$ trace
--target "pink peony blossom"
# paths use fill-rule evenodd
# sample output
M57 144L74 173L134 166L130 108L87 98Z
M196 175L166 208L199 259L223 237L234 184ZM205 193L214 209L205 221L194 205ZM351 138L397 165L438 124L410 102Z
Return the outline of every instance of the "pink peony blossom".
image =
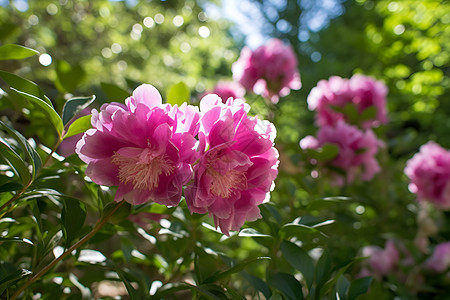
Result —
M378 149L382 144L376 137L372 130L361 131L356 127L348 124L340 119L335 126L323 126L318 130L317 139L311 136L306 137L299 142L302 149L315 149L323 146L326 144L334 144L338 146L339 152L337 156L328 163L331 167L340 169L346 173L345 179L339 173L334 173L335 181L335 185L341 185L353 182L356 177L360 177L363 180L370 180L380 169L379 165L375 157Z
M409 190L412 192L417 194L420 201L429 201L433 203L438 207L442 209L450 209L450 152L439 145L431 141L426 144L421 146L420 151L413 156L406 164L405 173L410 178Z
M86 175L99 185L119 186L115 196L116 202L123 199L132 204L141 204L152 200L160 204L174 206L178 204L181 198L183 185L192 177L191 164L197 160L197 153L194 148L196 143L195 137L198 131L199 109L184 104L180 107L162 103L161 95L153 86L144 84L134 90L133 95L125 100L126 105L118 103L104 104L99 111L93 109L91 121L93 128L87 131L77 145L76 152L82 160L88 164Z
M187 204L191 212L200 213L208 213L214 217L215 224L224 234L229 235L229 230L239 230L245 221L253 221L260 217L259 205L264 202L273 186L273 181L277 175L278 153L273 144L276 132L273 124L253 118L247 116L247 105L240 99L228 99L224 105L218 95L208 95L200 101L201 121L199 137L202 155L199 161L194 167L194 180L193 185L187 187L185 194Z
M385 244L385 248L383 249L377 246L367 246L363 248L362 253L363 256L368 256L368 263L370 268L376 276L381 276L386 275L394 270L399 260L399 254L397 248L392 240L387 240Z
M218 81L216 85L212 91L208 91L203 94L202 98L208 94L215 94L221 98L223 102L226 102L230 97L234 99L243 99L243 98L245 94L245 90L243 86L236 82L234 82Z
M232 65L233 78L245 87L246 90L251 91L270 99L273 103L277 103L280 96L285 96L289 94L291 89L299 90L301 87L300 75L298 71L298 64L297 59L292 47L284 45L282 41L278 39L271 39L267 44L259 47L253 52L245 46L242 50L239 59Z
M450 242L447 242L443 243L437 244L432 254L432 256L425 261L425 266L426 268L438 273L441 273L447 270L450 266Z
M312 89L307 99L308 105L310 110L317 110L316 120L317 126L333 125L339 120L345 120L348 122L353 120L348 120L342 112L338 112L339 109L343 109L349 103L354 105L360 117L365 110L372 107L376 108L376 117L363 120L362 127L366 129L373 127L377 127L381 124L387 123L386 95L388 90L385 84L370 77L357 74L349 79L345 79L337 76L330 77L329 80L322 80L318 82L317 86Z

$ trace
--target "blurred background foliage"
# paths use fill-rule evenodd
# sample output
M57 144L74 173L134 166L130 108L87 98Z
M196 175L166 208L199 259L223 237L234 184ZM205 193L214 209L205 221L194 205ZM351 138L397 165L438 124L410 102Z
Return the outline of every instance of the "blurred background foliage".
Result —
M407 181L403 173L405 162L420 146L431 139L450 149L450 3L446 1L299 0L187 1L146 1L2 0L0 4L0 45L15 43L38 50L41 54L21 61L10 60L0 61L0 69L17 74L38 84L60 112L66 100L72 96L97 95L96 106L104 102L121 101L140 83L153 83L165 96L172 85L183 82L189 89L193 104L204 91L212 88L219 79L231 79L231 65L238 58L240 49L246 44L254 48L272 36L291 43L298 57L303 87L284 98L274 107L257 96L249 94L245 98L252 106L252 112L272 119L277 128L277 147L280 151L280 172L270 203L262 207L263 219L247 224L255 230L249 238L236 236L226 239L206 225L196 215L190 216L186 208L166 209L157 205L133 208L133 213L143 212L170 215L170 223L152 222L144 218L146 231L136 231L130 221L108 226L97 236L98 250L112 258L104 269L94 258L94 264L104 273L82 277L83 284L89 286L99 276L108 277L109 270L120 270L127 262L129 280L134 281L149 273L158 275L147 283L149 289L153 279L167 282L181 280L197 258L204 269L194 271L199 281L214 274L214 270L234 265L230 257L239 261L269 254L280 247L278 236L283 225L302 216L302 223L311 225L330 220L336 221L322 228L329 238L305 232L305 236L298 236L308 250L318 247L329 249L334 264L339 265L358 255L361 247L371 244L383 245L386 237L412 241L416 232L417 203L407 189ZM371 183L358 183L346 188L331 187L327 180L313 178L297 144L300 139L309 134L315 134L314 115L307 108L306 97L318 81L334 75L350 77L355 73L363 73L384 81L389 88L388 105L390 123L376 131L386 145L379 157L383 170ZM27 137L32 137L51 148L57 137L50 134L48 121L38 112L22 109L14 97L4 96L0 104L1 118L6 118ZM82 191L101 203L111 202L111 191L104 191L93 184L82 186L71 173L75 170L55 161L54 169L59 169L61 179L43 178L42 188L49 185L69 195ZM263 278L268 261L249 264L249 273ZM32 207L33 213L51 212L55 202L44 200ZM49 214L48 219L42 220L41 228L49 227L56 216ZM32 231L33 223L23 218L22 228ZM448 224L442 221L444 237L450 240ZM83 172L80 162L72 156L76 171ZM391 288L373 290L387 297ZM71 276L65 284L77 286L78 281ZM278 261L280 269L291 268L286 261ZM12 255L20 256L22 250L11 247ZM80 268L89 263L78 259L75 265ZM240 289L248 291L250 285L240 282ZM91 211L95 205L84 199ZM60 272L73 267L67 263ZM201 241L203 247L198 247L193 241ZM225 12L231 7L232 18ZM1 88L7 92L7 85L2 83ZM254 35L247 35L250 28Z
M89 90L103 82L116 84L124 88L131 84L126 80L137 83L150 82L164 92L167 87L181 81L185 82L193 92L203 92L206 86L211 86L213 78L232 75L229 66L237 57L237 50L232 39L226 34L228 22L211 20L196 1L79 1L11 1L11 5L3 6L1 10L1 24L0 39L3 44L15 43L36 49L43 54L49 54L52 60L47 69L40 66L37 59L31 60L21 66L19 73L23 74L32 69L33 73L27 77L40 83L47 79L48 93L52 96L52 83L58 76L58 68L63 72L69 72L80 80L76 86L66 87L58 91L72 93L77 88L78 93ZM17 62L2 62L2 70L17 70Z

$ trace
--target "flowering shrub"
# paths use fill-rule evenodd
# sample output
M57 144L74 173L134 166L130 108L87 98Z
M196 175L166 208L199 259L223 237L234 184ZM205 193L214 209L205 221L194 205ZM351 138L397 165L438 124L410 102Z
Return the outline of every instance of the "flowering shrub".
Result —
M254 51L244 48L232 68L236 82L218 82L213 94L204 95L197 106L189 104L204 87L223 75L224 64L233 54L206 42L217 30L202 23L197 36L189 38L193 27L184 13L194 13L189 0L183 12L168 23L159 15L132 26L132 44L109 43L101 51L103 56L121 57L117 65L120 75L111 75L121 86L105 82L80 83L84 64L71 66L68 62L57 60L49 76L39 79L47 70L31 68L25 62L19 73L31 76L26 70L37 71L37 84L7 71L1 71L0 110L0 297L8 299L242 299L355 299L363 293L365 299L445 299L450 281L449 175L448 151L433 142L426 143L412 159L406 160L426 135L400 134L416 124L404 121L404 112L393 112L392 124L387 123L387 85L365 75L355 75L349 79L333 76L318 83L307 96L304 92L288 94L301 86L296 56L292 48L275 38ZM131 73L125 68L149 55L148 49L136 49L140 39L165 29L186 31L171 38L167 52L152 51L148 60L152 66L161 61L154 83L160 90L166 89L165 100L154 86L131 81L142 68L137 64ZM34 57L37 51L16 45L0 46L0 59L9 70L17 65L9 61ZM396 65L384 79L391 89L405 86L420 94L421 88L405 79L394 82L391 76L406 69ZM225 60L216 65L201 61L193 68L178 67L206 53L213 58L222 52ZM306 105L316 112L317 135L303 138L298 149L299 136L314 129ZM37 12L27 18L29 25L46 20ZM43 11L51 15L62 6L51 3ZM65 149L73 139L78 141L75 155ZM84 17L79 4L71 21ZM82 91L91 91L98 96L75 96ZM108 0L100 13L104 19L108 12ZM105 24L88 27L100 33ZM243 101L244 89L255 93ZM195 52L195 56L175 57L180 52L186 54ZM309 49L295 49L303 56ZM250 104L257 114L250 117ZM303 83L313 86L311 77ZM269 105L286 96L278 105Z
M347 122L358 124L360 121L363 128L377 127L387 122L386 96L388 91L385 84L368 76L357 74L348 79L342 78L338 76L333 76L326 80L322 80L318 82L317 86L313 88L307 98L308 106L310 110L316 110L316 125L321 126L332 125L336 124L338 120L344 120Z
M443 209L450 209L450 152L433 142L429 142L422 146L417 154L406 163L405 174L410 178L411 182L409 186L410 192L417 193L419 201L428 201Z
M311 136L307 136L300 141L300 147L305 150L308 149L317 149L325 145L336 145L338 153L335 157L325 163L322 167L326 167L331 173L336 185L342 185L351 183L357 178L364 180L371 180L375 174L380 171L380 167L375 157L379 148L382 144L376 137L374 133L370 130L361 131L357 127L347 124L340 119L334 126L324 126L318 129L317 139ZM338 169L338 172L332 171Z
M298 63L295 54L290 46L285 46L281 40L277 39L272 39L266 44L252 51L246 46L242 50L239 58L232 66L234 80L240 83L246 90L251 91L270 99L273 103L277 103L280 97L288 95L291 89L297 90L301 88L300 75L297 68Z

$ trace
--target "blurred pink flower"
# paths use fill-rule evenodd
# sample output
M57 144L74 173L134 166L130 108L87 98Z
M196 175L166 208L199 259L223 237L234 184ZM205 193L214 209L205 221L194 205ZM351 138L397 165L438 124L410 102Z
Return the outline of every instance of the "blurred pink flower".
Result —
M363 180L371 180L376 173L380 171L379 165L375 157L382 142L378 140L372 130L361 131L356 127L348 124L340 120L333 126L324 126L319 129L317 135L317 139L311 136L306 137L300 141L300 148L305 149L311 148L314 149L324 146L326 144L334 144L338 146L339 152L337 157L326 163L334 168L338 168L346 172L345 177L333 171L336 185L342 185L353 182L357 177Z
M344 108L346 104L353 104L360 115L368 108L372 107L376 108L376 117L363 120L362 127L366 129L373 127L377 127L381 124L387 123L387 118L386 97L388 90L385 84L368 76L357 74L349 79L333 76L326 80L322 80L318 82L317 86L313 88L307 98L308 106L310 110L317 110L316 119L317 126L334 125L339 120L344 120L349 121L343 113L336 111Z
M278 39L271 39L267 44L259 47L253 53L249 48L244 47L241 52L239 59L232 65L233 78L245 87L246 90L254 92L270 99L273 103L277 103L280 96L285 96L289 94L291 89L299 90L301 87L300 75L298 71L298 64L297 59L292 47L284 45L282 41Z
M253 221L260 217L259 205L267 199L277 173L278 161L278 153L273 144L276 132L272 123L247 116L248 105L241 100L228 99L225 105L217 95L208 95L200 101L200 110L202 115L199 136L202 155L199 161L194 167L194 183L186 189L185 194L187 204L191 212L200 213L208 213L214 217L215 224L224 234L229 235L229 230L239 230L245 221Z
M145 84L135 89L132 96L125 100L126 105L118 103L104 104L99 111L93 109L91 121L93 128L87 131L77 145L76 151L80 158L88 164L86 173L96 184L118 187L115 197L116 202L123 199L132 204L141 204L152 200L160 204L174 206L178 204L181 198L182 186L192 177L191 164L197 160L197 153L194 149L196 142L195 136L198 131L199 110L185 104L180 107L163 104L160 94L153 86Z
M450 209L450 151L431 141L426 144L421 146L420 151L413 156L406 164L405 173L410 178L409 190L412 192L417 194L420 201L430 201L438 207L442 209Z
M385 248L383 249L377 246L367 246L363 248L362 253L363 256L368 256L368 262L370 269L374 274L372 275L381 276L386 275L394 270L399 260L399 254L397 248L392 240L387 240L385 244Z
M430 258L428 258L425 262L425 267L435 272L440 273L446 271L450 266L450 242L447 242L443 243L437 244Z
M231 97L231 98L236 99L243 99L243 98L245 94L245 90L243 86L236 82L219 81L216 85L212 91L208 91L203 94L202 98L208 94L215 94L221 98L224 103Z

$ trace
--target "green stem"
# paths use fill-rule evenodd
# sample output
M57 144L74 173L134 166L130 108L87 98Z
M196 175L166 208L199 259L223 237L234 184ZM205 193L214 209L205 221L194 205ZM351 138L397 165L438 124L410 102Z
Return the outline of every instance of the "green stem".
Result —
M93 229L85 236L76 243L69 248L63 254L56 258L32 277L20 288L19 288L11 298L11 300L17 299L24 290L33 283L55 266L59 262L81 246L93 237L107 222L111 217L121 206L125 201L123 200L117 204L110 212L97 222Z
M55 145L51 150L51 151L46 158L43 164L42 165L43 167L47 164L49 160L52 156L53 152L54 154L57 148L61 143L63 140L64 139L60 136L58 139L57 143Z

